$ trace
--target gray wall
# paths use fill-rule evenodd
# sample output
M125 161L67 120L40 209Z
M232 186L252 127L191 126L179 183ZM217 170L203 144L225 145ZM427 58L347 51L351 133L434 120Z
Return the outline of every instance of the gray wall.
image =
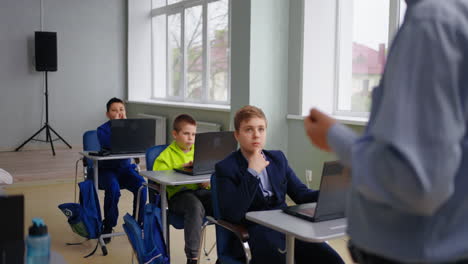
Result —
M290 165L301 180L306 183L305 176L305 170L312 170L313 174L311 188L318 188L319 186L321 176L324 162L326 161L337 160L336 156L332 153L325 152L313 146L305 134L302 120L288 120L288 152L287 157ZM363 131L363 126L349 126L359 134Z
M230 130L229 116L230 114L229 112L194 109L190 109L177 107L173 107L153 105L134 103L129 103L127 106L127 113L129 117L136 117L140 113L167 117L166 128L166 141L168 144L173 140L171 134L173 120L180 114L184 113L188 113L198 121L201 121L214 123L221 124L221 131Z
M193 114L196 119L204 121L218 120L224 128L228 128L227 124L232 125L232 120L235 113L240 107L250 104L255 105L263 109L268 119L269 132L267 139L267 148L287 151L288 132L286 124L287 107L288 53L288 36L289 2L282 0L231 0L231 114L214 110L206 110L200 111L189 108L160 106L152 106L135 103L129 103L130 114L148 113L166 116L169 120L168 127L176 115L183 113Z
M288 130L286 124L288 85L288 51L289 1L279 0L252 0L251 9L251 23L250 42L251 46L250 71L250 103L259 107L264 111L268 119L267 149L278 149L287 153L288 148L287 143Z
M126 0L77 1L73 0L43 0L43 31L57 31L58 47L58 71L48 73L49 81L49 121L52 127L71 144L81 146L81 136L85 130L95 128L105 120L105 104L111 96L124 97L126 88ZM12 150L28 138L43 125L45 112L44 99L44 73L35 71L33 66L34 56L34 31L41 31L41 11L40 0L2 0L0 6L0 87L0 150ZM24 148L50 148L45 143L30 143ZM56 145L65 146L57 140ZM40 138L44 138L46 133L42 133Z
M264 109L270 122L267 148L283 150L287 155L291 166L304 181L305 169L313 169L313 186L317 188L324 160L335 160L334 155L320 151L310 144L304 133L302 120L286 120L286 113L300 114L302 60L302 0L232 0L231 53L232 57L231 74L231 112L203 110L132 103L127 106L129 117L141 113L168 116L168 138L173 117L181 113L190 113L198 120L223 124L223 130L229 129L234 111L246 104L254 104ZM44 30L58 31L58 71L49 73L50 124L73 145L81 145L81 134L88 129L93 129L106 120L104 105L111 96L124 97L126 93L126 0L79 1L69 0L44 0ZM14 149L42 126L44 110L43 103L43 73L36 72L32 64L34 52L34 31L40 30L40 0L3 0L0 5L0 90L0 150ZM43 143L29 143L26 148L49 147ZM359 133L363 127L353 126Z

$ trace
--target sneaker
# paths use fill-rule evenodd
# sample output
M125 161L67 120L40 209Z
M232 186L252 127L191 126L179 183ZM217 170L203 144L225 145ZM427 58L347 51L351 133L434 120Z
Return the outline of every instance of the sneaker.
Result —
M111 234L113 230L112 231L112 227L109 227L105 226L104 225L102 234ZM104 243L106 244L110 243L111 239L111 237L105 237L107 238L103 238Z

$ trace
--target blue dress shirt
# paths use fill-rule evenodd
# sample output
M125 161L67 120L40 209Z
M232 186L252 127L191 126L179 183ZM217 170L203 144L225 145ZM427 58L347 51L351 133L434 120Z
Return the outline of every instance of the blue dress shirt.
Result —
M383 77L380 84L373 92L373 100L370 118L364 134L360 137L343 125L335 124L328 132L328 143L343 162L352 168L352 185L348 210L348 231L356 246L369 252L399 261L433 263L445 262L468 258L468 137L467 133L468 117L468 0L414 0L409 2L405 20L392 45Z
M267 197L272 195L272 188L269 180L268 175L266 168L261 171L260 173L251 168L247 168L248 172L252 174L253 176L257 177L260 181L260 183L259 184L263 194L263 196ZM263 158L264 157L265 159L265 157L262 151Z

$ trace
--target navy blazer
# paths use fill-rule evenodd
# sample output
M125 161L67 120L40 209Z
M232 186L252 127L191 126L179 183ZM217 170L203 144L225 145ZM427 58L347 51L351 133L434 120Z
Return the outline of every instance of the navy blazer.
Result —
M270 163L266 168L273 192L273 200L269 202L265 199L259 185L260 180L251 174L248 170L248 163L239 150L232 153L223 160L217 163L215 167L218 195L220 214L221 218L234 223L245 223L245 216L247 212L251 211L281 209L287 206L285 201L286 193L296 204L316 202L318 195L318 191L314 191L307 188L297 177L293 170L289 167L287 159L281 151L271 151L263 150L264 155Z
M285 200L287 194L297 204L312 202L316 202L318 195L318 191L314 191L309 189L298 179L293 170L289 167L287 159L281 151L269 151L263 150L264 155L270 163L266 168L273 193L273 197L269 200L264 197L259 185L260 180L251 174L248 170L248 163L240 151L232 153L223 160L217 163L215 167L218 203L220 218L233 223L242 224L247 227L250 237L249 242L252 252L252 263L284 263L284 255L279 253L278 249L285 249L285 240L284 235L271 229L246 220L245 216L247 212L251 211L280 209L287 206ZM239 245L234 243L230 247L230 256L241 259L243 254L242 250Z

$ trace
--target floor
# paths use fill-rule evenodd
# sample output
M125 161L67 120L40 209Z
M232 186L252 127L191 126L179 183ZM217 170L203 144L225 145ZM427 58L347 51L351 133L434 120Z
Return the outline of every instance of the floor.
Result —
M52 156L50 149L13 152L0 152L0 167L11 173L15 183L8 186L0 186L9 194L23 194L25 198L25 233L33 217L42 217L48 226L51 237L52 249L62 255L68 263L89 263L93 264L108 263L132 263L132 253L130 245L125 236L113 238L111 243L107 245L108 255L104 257L99 249L94 255L86 259L82 258L93 250L96 244L95 240L88 241L79 246L67 246L66 242L80 242L84 239L73 233L66 221L66 217L62 213L57 206L62 203L74 201L75 183L74 185L75 165L79 157L79 148L75 147L72 150L58 147L56 156ZM170 228L171 242L171 255L173 264L185 264L185 259L183 248L183 231ZM342 256L346 263L352 263L346 249L346 238L327 241ZM131 202L133 198L130 192L123 190L119 206L121 216L131 211ZM209 226L207 234L208 247L214 243L215 239L214 228ZM216 249L207 257L201 258L201 263L216 263ZM115 231L120 232L122 228L120 219ZM78 166L79 180L82 174L81 166ZM104 193L100 190L99 195L102 202Z

